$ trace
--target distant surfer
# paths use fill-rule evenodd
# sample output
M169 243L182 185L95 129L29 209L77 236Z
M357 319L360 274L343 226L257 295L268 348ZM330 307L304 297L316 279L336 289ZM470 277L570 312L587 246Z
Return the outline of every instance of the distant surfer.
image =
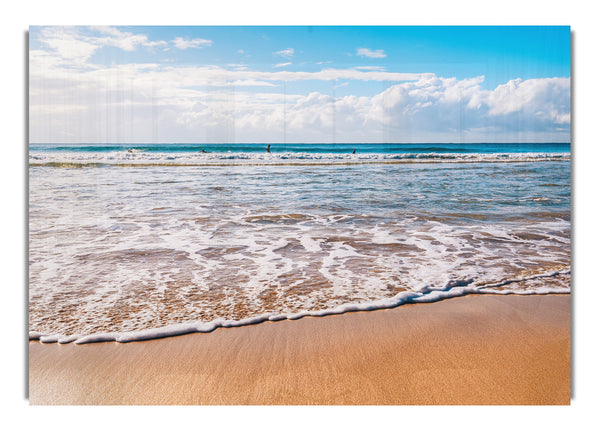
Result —
M270 153L270 146L271 146L269 143L266 149L267 152Z
M356 154L356 149L353 149L353 150L352 154Z

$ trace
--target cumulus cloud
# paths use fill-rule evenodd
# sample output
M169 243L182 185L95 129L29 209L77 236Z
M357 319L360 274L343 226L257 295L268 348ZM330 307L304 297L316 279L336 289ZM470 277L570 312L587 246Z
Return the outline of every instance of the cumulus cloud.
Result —
M356 54L357 56L361 56L371 58L384 58L387 56L384 52L383 50L379 49L375 50L371 50L367 48L358 48Z
M552 78L550 79L532 79L528 80L516 79L498 87L489 96L486 102L490 108L490 115L508 115L518 112L526 112L539 118L559 123L569 123L570 89L570 80L562 78ZM552 109L538 109L541 107Z
M89 72L84 79L70 81L70 89L45 84L42 92L38 84L32 85L30 109L31 142L48 140L41 125L53 124L52 134L57 141L78 140L62 132L77 130L81 141L91 142L120 139L143 140L194 142L207 140L274 141L281 140L285 132L287 141L392 141L401 142L424 141L491 141L534 140L539 138L568 140L570 111L568 78L556 78L528 80L504 84L491 91L482 88L483 77L461 80L424 75L419 80L395 84L371 97L350 95L339 98L313 91L306 95L244 91L244 87L275 85L267 81L251 81L241 72L234 72L217 83L216 78L223 70L214 70L213 89L199 90L193 73L175 69L164 71L156 64L144 67L121 67L119 81L107 79L100 71ZM153 136L147 136L150 130L157 131ZM229 79L239 73L238 80ZM61 109L53 109L58 103Z
M181 50L192 48L199 48L211 46L214 42L211 40L197 38L195 39L185 39L181 37L178 37L171 41L175 47Z
M568 140L568 131L570 127L570 80L566 78L547 78L511 81L492 90L483 89L480 84L484 81L484 77L478 77L462 80L447 78L432 77L413 82L394 85L372 98L367 118L374 121L379 121L387 127L399 133L406 131L413 133L428 131L451 136L456 140L485 138L484 141L524 139L535 139L534 136L549 136L554 133L563 140Z

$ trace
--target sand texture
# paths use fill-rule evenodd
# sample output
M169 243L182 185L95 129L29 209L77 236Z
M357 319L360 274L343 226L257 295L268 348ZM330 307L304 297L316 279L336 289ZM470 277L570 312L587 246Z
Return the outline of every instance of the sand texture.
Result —
M33 340L29 345L29 396L31 404L332 404L570 404L570 295L472 295L428 304L406 305L393 309L287 321L271 322L238 328L218 329L208 334L194 334L157 340L122 344L112 342L83 345L42 344Z

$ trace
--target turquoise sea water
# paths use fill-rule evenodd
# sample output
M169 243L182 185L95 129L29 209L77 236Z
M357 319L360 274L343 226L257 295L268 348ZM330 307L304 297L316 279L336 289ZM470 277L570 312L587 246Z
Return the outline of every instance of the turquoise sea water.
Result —
M411 153L415 154L430 153L442 154L447 153L526 153L530 152L543 153L570 153L570 143L494 143L428 144L383 144L353 143L347 144L291 143L272 143L269 147L273 153L282 153L286 152L295 153L351 153L354 149L359 153L379 153L394 154ZM263 152L269 144L259 143L201 144L174 144L106 144L102 145L94 144L33 144L29 146L31 151L46 151L55 152L60 151L101 153L105 152L135 150L151 152L178 153L206 151L215 152L232 152L236 153L249 152Z
M29 254L30 337L50 341L134 340L261 321L394 306L407 302L426 302L469 293L511 293L520 294L565 293L570 291L571 179L570 144L272 144L268 153L266 144L154 145L31 145L29 159Z

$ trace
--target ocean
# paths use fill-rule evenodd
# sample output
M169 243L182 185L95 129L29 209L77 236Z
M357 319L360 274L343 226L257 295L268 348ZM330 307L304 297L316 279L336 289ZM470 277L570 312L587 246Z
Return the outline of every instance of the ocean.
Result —
M29 337L47 342L133 341L276 320L394 307L407 303L425 303L468 294L541 294L570 292L571 224L571 144L270 144L233 144L29 145Z

